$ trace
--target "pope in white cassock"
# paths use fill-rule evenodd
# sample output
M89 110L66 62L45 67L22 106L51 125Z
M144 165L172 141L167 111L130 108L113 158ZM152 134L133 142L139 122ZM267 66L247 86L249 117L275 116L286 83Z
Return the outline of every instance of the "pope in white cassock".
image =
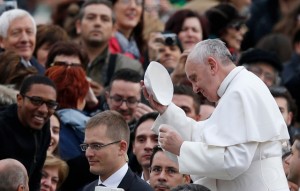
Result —
M160 115L156 120L152 128L159 136L159 141L163 149L174 154L179 164L180 174L191 174L194 183L201 184L209 188L213 191L289 191L281 160L281 142L289 139L287 127L275 101L266 85L256 76L242 67L236 67L231 59L231 55L223 42L217 39L211 39L200 42L193 48L186 61L185 70L187 76L192 85L195 92L200 92L210 101L216 102L217 106L210 118L204 121L197 122L187 117L183 111L172 103L168 106L164 106L155 101L143 85L143 93L153 107L159 111Z

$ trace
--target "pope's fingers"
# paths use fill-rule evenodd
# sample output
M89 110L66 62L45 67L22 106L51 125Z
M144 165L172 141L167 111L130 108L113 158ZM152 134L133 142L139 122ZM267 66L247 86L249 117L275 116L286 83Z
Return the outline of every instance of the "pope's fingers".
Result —
M161 125L159 128L159 132L166 132L170 130L172 130L170 129L172 128L167 125Z

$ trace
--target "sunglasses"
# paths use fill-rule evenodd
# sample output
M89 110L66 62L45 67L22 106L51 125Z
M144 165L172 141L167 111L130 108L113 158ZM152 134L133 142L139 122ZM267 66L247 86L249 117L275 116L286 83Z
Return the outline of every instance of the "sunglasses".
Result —
M236 21L236 22L229 23L227 26L228 28L232 28L238 31L242 29L247 29L247 27L244 22L240 21Z
M70 67L68 66L75 67L82 67L81 63L75 63L60 61L55 61L49 66L61 66Z

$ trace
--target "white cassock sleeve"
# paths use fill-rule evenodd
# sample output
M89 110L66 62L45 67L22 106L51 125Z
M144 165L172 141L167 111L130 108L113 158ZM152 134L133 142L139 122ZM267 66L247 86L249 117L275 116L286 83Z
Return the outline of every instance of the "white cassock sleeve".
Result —
M180 151L180 155L178 158L179 165L179 169L181 173L194 175L201 176L205 176L211 178L227 180L231 180L235 178L244 172L248 169L251 163L258 145L258 143L254 142L225 147L210 146L204 143L200 142L195 142L185 141L182 145Z

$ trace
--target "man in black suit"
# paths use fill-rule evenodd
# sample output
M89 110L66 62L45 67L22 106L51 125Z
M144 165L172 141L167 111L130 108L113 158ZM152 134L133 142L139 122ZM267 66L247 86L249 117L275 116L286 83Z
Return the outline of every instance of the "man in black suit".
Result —
M129 143L130 133L128 126L122 115L114 111L105 111L94 116L89 120L86 126L84 143L80 145L88 160L90 167L90 172L94 174L99 175L99 179L92 182L84 187L82 191L93 191L97 185L113 188L121 188L127 191L152 191L152 188L144 181L132 172L128 166L127 161L127 151Z

